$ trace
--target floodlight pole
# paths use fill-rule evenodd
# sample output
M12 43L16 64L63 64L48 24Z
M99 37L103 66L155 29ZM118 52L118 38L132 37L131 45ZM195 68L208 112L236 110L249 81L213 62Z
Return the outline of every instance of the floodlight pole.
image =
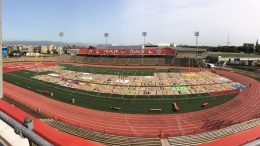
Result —
M228 48L229 47L231 43L230 40L230 35L228 33L227 44Z
M60 48L61 46L59 53L60 51L60 56L61 54L62 42L62 37L64 36L64 32L59 32L60 42Z
M196 33L195 31L196 43L196 59L198 59L198 39L200 35L201 34L197 31Z
M142 32L143 40L144 47L145 47L146 41L146 39L145 39L147 35L147 32Z
M3 98L3 64L2 49L2 0L0 0L0 47L1 45L0 54L0 99Z
M147 33L148 32L142 32L143 39L143 43L144 47L143 45L142 57L143 57L143 53L145 48L146 41L145 37L146 39Z
M104 33L104 37L106 38L106 48L107 46L107 38L109 37L109 33Z

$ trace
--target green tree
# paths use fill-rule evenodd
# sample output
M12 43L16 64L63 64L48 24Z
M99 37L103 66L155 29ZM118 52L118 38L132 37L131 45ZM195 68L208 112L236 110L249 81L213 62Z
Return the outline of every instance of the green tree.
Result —
M255 52L256 54L260 54L260 45L256 45L258 46L255 46Z
M90 45L88 49L95 49L95 47L91 46Z

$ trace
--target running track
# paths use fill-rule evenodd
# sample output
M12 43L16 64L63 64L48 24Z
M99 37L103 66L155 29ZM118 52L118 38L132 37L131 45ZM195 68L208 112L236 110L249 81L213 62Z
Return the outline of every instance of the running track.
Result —
M217 73L230 79L244 84L251 85L251 88L243 89L239 95L233 99L219 106L202 111L180 114L149 115L133 114L123 114L99 111L79 107L67 104L48 98L44 96L27 90L4 81L4 95L26 105L27 106L33 109L40 109L41 112L55 119L74 125L94 131L120 135L151 137L163 136L162 137L192 134L214 130L251 119L260 114L260 84L256 81L243 75L225 71L217 71ZM45 66L55 65L51 63L46 63ZM13 65L16 63L8 63L8 67Z

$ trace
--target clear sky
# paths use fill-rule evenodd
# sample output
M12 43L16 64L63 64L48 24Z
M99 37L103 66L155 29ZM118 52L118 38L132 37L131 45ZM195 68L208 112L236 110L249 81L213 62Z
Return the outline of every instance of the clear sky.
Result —
M260 38L260 0L3 0L3 36L4 40L26 40L35 41L42 40L59 41L58 32L63 31L65 35L63 40L67 42L98 43L105 43L104 32L110 32L109 43L120 44L141 44L142 40L141 35L142 30L148 32L147 41L156 43L159 42L174 42L178 44L195 44L194 31L200 31L201 35L199 41L201 45L223 45L227 44L228 33L230 36L230 40L232 45L242 45L243 42L255 43L257 38Z

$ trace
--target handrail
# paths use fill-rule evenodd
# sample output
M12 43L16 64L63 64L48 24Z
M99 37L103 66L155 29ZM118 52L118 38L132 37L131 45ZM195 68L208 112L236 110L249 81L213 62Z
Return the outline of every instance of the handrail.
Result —
M27 128L10 117L1 111L0 112L0 119L1 119L9 125L14 128L16 133L23 137L27 138L35 144L39 146L53 146L52 144L45 140L41 137L35 133L31 130Z

